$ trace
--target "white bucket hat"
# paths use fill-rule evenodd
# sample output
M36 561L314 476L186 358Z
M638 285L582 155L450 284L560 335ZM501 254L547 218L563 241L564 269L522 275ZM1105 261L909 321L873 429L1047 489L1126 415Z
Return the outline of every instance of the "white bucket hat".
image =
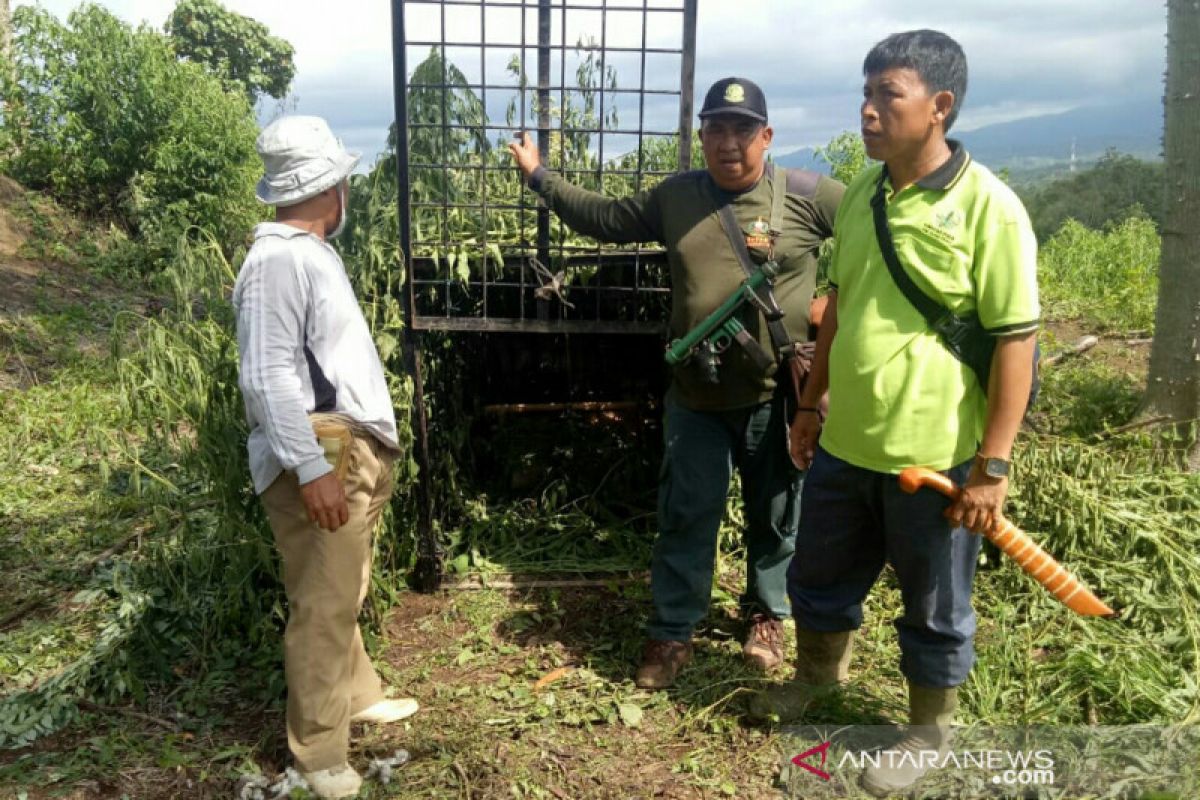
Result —
M314 116L285 116L268 125L260 134L256 143L257 150L264 163L265 174L257 184L256 195L261 202L276 206L294 205L338 184L352 172L361 158L361 153L347 151L333 134L325 120Z

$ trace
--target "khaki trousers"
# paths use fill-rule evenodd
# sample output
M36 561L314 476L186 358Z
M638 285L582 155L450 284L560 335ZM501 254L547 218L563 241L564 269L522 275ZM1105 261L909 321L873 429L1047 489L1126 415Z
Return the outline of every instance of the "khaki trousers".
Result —
M348 455L349 465L344 484L349 511L349 521L332 533L309 521L294 473L285 472L261 495L282 561L284 584L289 608L285 639L285 674L288 691L287 728L289 747L301 772L310 772L330 768L348 760L350 717L384 698L381 683L365 651L357 619L369 585L373 531L393 487L392 453L372 436L356 433Z

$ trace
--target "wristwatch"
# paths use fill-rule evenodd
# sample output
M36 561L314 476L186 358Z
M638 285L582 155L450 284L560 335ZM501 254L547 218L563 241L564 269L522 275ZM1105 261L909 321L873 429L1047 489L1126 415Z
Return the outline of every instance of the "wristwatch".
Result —
M1011 462L1000 458L988 457L981 454L977 454L976 459L980 464L983 470L984 474L992 478L1005 478L1009 476L1011 466Z

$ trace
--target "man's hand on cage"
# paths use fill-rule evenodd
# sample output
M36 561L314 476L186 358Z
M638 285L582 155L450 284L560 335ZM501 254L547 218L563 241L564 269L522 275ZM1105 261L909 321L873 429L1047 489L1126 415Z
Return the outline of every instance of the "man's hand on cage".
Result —
M509 142L508 147L527 182L540 164L540 157L538 148L530 135L526 132L522 132L518 141Z

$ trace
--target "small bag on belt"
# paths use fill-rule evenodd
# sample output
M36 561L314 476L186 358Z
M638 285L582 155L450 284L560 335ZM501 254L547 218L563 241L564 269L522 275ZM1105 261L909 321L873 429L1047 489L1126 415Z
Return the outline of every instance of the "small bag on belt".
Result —
M319 414L309 416L316 438L323 450L326 459L332 468L335 476L339 481L343 481L347 475L349 464L349 454L353 443L354 435L350 426L344 421L333 415Z

